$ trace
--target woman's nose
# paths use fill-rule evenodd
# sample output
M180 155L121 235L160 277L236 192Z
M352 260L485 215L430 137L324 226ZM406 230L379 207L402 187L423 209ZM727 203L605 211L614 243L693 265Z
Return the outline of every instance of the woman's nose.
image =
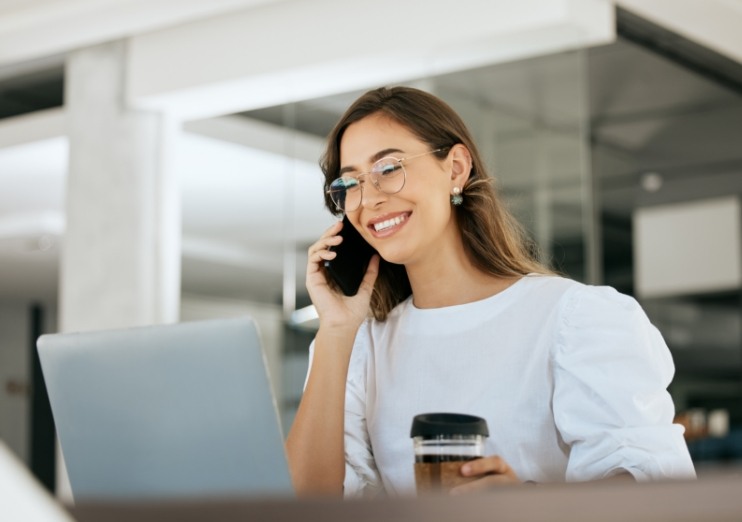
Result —
M388 196L377 187L377 185L370 180L363 185L362 198L362 205L365 208L373 208L387 200Z

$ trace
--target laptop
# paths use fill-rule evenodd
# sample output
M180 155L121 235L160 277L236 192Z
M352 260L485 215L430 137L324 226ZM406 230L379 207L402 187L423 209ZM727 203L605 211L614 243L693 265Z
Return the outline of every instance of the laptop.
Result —
M250 318L233 318L105 331L43 335L36 343L74 499L167 499L189 497L293 496L277 409L256 325Z

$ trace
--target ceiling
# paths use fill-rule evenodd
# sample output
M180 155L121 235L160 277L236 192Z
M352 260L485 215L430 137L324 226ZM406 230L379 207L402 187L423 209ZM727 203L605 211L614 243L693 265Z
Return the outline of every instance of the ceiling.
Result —
M593 169L598 176L603 213L628 221L635 207L742 192L742 98L739 91L702 76L669 58L622 39L615 43L581 53L567 53L447 75L419 82L447 98L467 100L468 107L496 107L498 132L515 134L541 127L557 134L589 131ZM357 93L341 95L188 124L177 159L182 191L183 219L183 291L275 303L280 301L284 267L295 263L297 287L302 290L305 247L334 219L323 207L321 176L317 164L325 135ZM66 139L61 137L0 149L0 297L55 302L59 245L64 236L64 192L67 157ZM36 73L0 81L0 118L61 104L62 69L57 66ZM564 109L575 99L575 76L586 72L584 113ZM495 170L503 177L518 181L518 157L528 161L528 149ZM642 183L650 172L658 175L660 190L648 191ZM294 128L287 140L286 128Z

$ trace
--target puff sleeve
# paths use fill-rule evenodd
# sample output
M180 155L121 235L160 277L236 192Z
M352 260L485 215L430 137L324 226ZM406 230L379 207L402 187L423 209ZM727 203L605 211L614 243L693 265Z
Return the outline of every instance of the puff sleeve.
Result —
M607 287L580 286L565 295L552 356L554 372L553 406L555 423L563 440L570 448L565 480L578 481L598 479L627 471L639 481L668 478L693 478L695 474L681 426L673 424L674 406L667 389L674 373L674 365L669 351L662 337L635 300Z

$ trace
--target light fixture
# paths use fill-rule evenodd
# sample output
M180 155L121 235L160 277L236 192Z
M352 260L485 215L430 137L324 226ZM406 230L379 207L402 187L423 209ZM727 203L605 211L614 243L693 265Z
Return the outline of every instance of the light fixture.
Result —
M652 193L656 192L660 190L663 184L664 180L661 174L654 172L645 172L641 177L640 183L643 189L648 192Z

